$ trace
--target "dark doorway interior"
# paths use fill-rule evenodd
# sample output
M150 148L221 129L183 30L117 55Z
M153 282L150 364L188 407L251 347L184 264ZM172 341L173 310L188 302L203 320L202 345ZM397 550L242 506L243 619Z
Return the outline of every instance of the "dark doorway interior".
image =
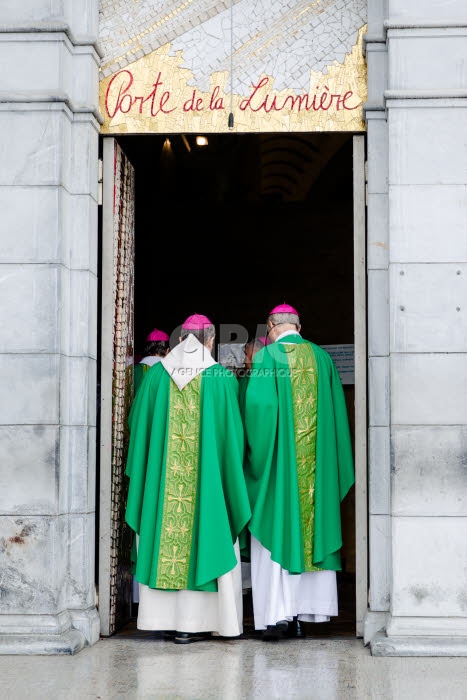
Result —
M352 136L345 134L289 134L251 135L208 135L208 146L198 147L193 136L131 136L118 139L136 169L136 234L135 343L136 349L152 326L173 329L191 313L205 313L217 324L240 323L253 334L258 323L263 323L269 309L285 300L300 310L303 334L318 343L353 343L353 241Z
M252 336L274 305L287 301L300 311L303 336L320 345L354 343L353 272L353 195L352 134L341 133L237 134L207 135L207 146L198 146L195 135L132 135L117 138L136 170L135 347L137 354L148 332L157 326L170 334L189 314L205 313L215 324L241 324ZM340 613L329 623L306 626L309 636L355 635L355 504L353 488L342 505L344 538L342 571L338 575ZM352 431L354 426L354 386L344 385ZM250 597L245 596L245 631L254 635Z

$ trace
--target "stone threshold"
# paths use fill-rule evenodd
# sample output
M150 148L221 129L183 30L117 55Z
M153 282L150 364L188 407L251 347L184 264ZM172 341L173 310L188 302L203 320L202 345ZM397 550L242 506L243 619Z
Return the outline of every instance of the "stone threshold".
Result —
M370 647L372 655L381 657L386 656L400 657L404 656L433 657L467 657L467 637L427 636L387 636L384 631L380 631L373 638L370 643Z
M0 655L73 655L80 651L87 644L84 635L79 631L75 629L71 629L61 634L0 634Z

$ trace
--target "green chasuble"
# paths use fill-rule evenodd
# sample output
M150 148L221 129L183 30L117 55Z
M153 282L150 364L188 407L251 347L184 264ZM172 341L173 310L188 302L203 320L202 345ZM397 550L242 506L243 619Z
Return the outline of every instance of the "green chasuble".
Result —
M248 521L251 514L243 471L244 433L238 401L238 383L232 372L217 364L205 369L180 390L161 363L156 363L146 374L133 403L129 417L130 437L126 473L130 479L125 520L139 537L138 552L135 575L137 580L153 589L217 591L217 578L233 569L237 563L233 544Z
M239 376L237 380L239 385L239 401L240 407L242 414L244 411L244 407L245 395L249 377L249 372L245 371L245 373Z
M243 407L246 441L245 474L253 513L249 526L250 531L271 554L272 559L292 574L323 569L341 570L340 550L342 546L340 503L354 483L354 468L351 440L345 398L339 375L330 355L320 347L304 339L298 334L291 334L261 350L255 356Z

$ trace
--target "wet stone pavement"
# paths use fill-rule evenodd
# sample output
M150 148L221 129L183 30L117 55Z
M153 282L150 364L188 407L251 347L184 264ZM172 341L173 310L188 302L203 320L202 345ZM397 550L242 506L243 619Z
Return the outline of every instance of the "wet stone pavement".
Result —
M133 623L115 636L103 639L73 656L0 656L1 696L6 700L67 700L76 699L121 700L141 698L163 700L232 700L264 698L326 700L381 699L434 700L442 699L467 700L467 664L465 658L372 657L369 649L359 638L309 636L304 639L288 639L277 642L264 642L256 632L237 639L213 639L186 645L178 645L156 633L138 631Z

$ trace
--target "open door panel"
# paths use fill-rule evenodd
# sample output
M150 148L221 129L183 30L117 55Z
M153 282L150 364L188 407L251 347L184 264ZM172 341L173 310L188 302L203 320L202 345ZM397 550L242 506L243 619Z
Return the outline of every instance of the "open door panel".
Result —
M134 247L135 227L134 222L135 176L132 164L114 138L105 138L103 144L103 203L101 273L102 292L101 321L100 401L99 542L99 572L98 607L101 620L101 635L110 636L127 622L131 615L132 583L130 553L130 532L124 520L127 489L125 469L128 434L127 419L133 396L134 329Z

